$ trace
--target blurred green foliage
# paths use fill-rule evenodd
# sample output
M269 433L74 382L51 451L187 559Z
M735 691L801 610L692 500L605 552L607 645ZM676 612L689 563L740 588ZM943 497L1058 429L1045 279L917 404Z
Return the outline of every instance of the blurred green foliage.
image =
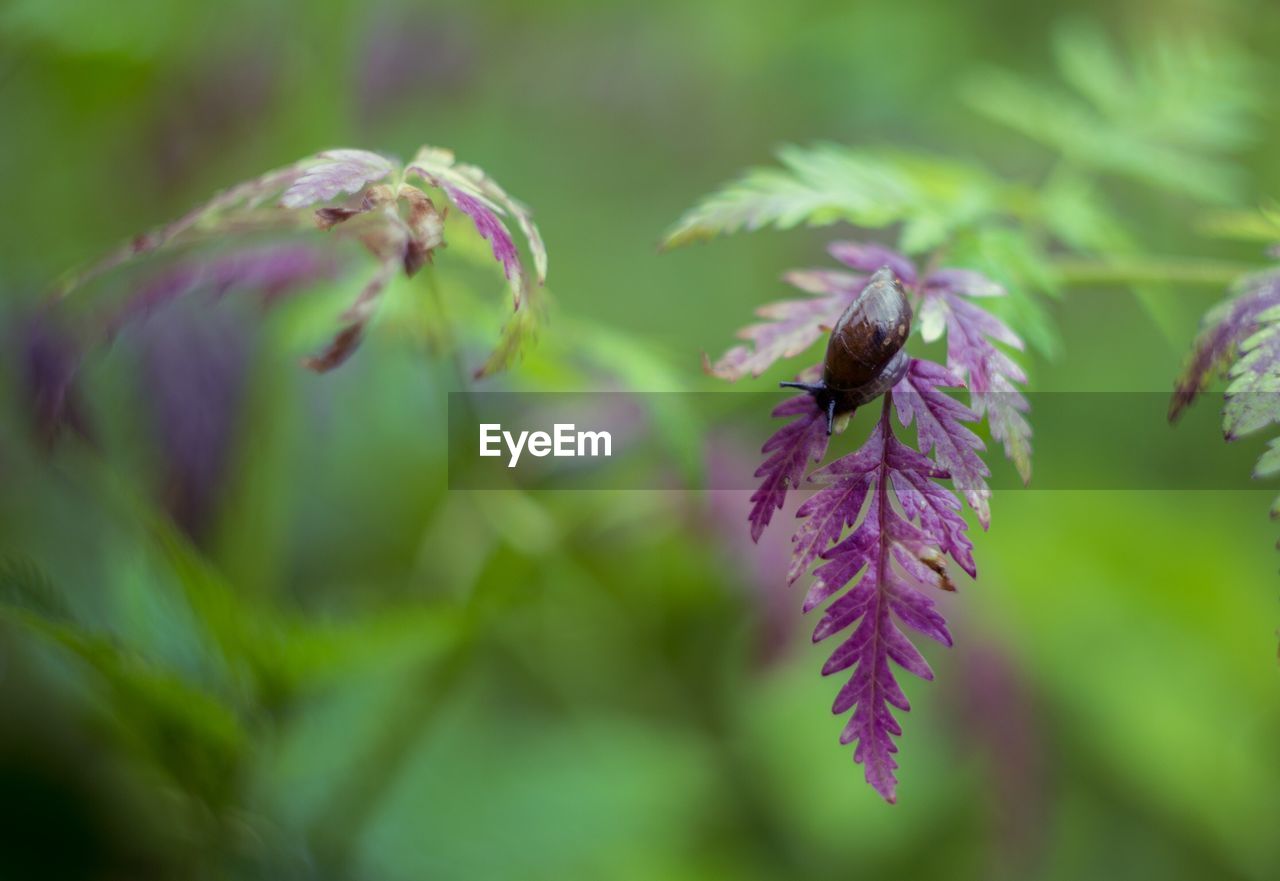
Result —
M0 878L863 877L1270 879L1280 874L1276 568L1263 493L1001 491L976 549L980 578L945 605L959 646L929 654L939 681L914 689L899 806L883 806L841 749L796 597L781 594L785 530L745 548L745 493L449 493L445 478L446 395L485 354L503 320L503 280L470 254L484 245L460 236L436 267L450 339L418 283L399 282L362 351L340 371L317 379L295 363L330 331L357 277L340 278L263 316L232 299L194 314L233 328L244 379L206 524L186 533L165 514L172 487L140 347L146 333L176 332L164 315L91 357L82 374L95 437L43 451L32 437L12 363L4 366L0 451ZM831 228L744 236L659 256L659 236L688 205L742 168L767 166L782 144L821 144L801 178L825 194L857 163L878 162L925 196L822 217L883 226L923 250L943 240L1012 287L1064 295L1011 298L1041 352L1032 373L1038 390L1168 390L1199 317L1221 294L1220 269L1259 262L1260 206L1280 194L1275 60L1280 16L1263 0L1033 4L1009 2L594 3L182 3L12 0L0 10L1 293L10 352L25 309L58 273L195 204L214 190L330 145L409 152L424 141L452 147L534 208L550 251L551 316L535 348L491 389L710 389L697 356L722 349L757 304L777 298L782 270L818 262ZM764 435L709 439L715 418L678 406L657 415L689 478L723 460L751 460ZM1126 462L1081 461L1082 474L1118 473Z

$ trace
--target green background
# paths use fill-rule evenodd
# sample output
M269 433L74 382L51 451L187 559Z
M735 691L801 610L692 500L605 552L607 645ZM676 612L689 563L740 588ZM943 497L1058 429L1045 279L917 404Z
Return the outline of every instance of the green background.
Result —
M0 878L1047 878L1273 879L1280 876L1280 724L1276 534L1265 493L998 491L990 532L974 536L980 577L943 602L958 646L926 649L936 682L908 681L899 804L887 807L863 781L827 710L836 690L782 577L786 526L749 545L745 493L447 493L444 400L460 383L448 346L472 366L501 326L502 279L465 264L462 240L438 257L450 338L418 286L402 280L364 348L342 369L319 378L296 365L324 337L362 270L266 316L229 300L187 318L229 332L245 379L209 521L187 536L164 515L166 485L134 335L92 355L82 377L99 440L66 439L47 455L32 441L8 364L0 452L0 583ZM1031 82L1054 82L1053 37L1063 23L1094 22L1124 48L1171 33L1217 42L1248 58L1260 103L1253 137L1226 158L1246 185L1223 204L1244 209L1280 191L1275 60L1280 18L1270 2L951 3L510 3L10 2L0 8L0 279L6 351L20 347L21 312L58 273L244 179L329 146L352 146L409 157L421 142L451 147L534 208L550 254L551 319L534 353L489 388L707 390L699 353L722 351L756 306L781 295L784 269L825 263L824 242L850 229L758 233L659 255L661 232L702 195L789 142L931 149L1035 183L1052 170L1053 154L977 113L960 95L972 75L995 66ZM1171 285L1146 309L1124 287L1077 284L1049 304L1061 353L1029 358L1037 391L1167 391L1218 285ZM1153 254L1258 262L1260 246L1200 236L1197 220L1216 205L1104 178L1115 205ZM749 437L709 434L701 414L662 414L691 471L752 460L768 426ZM1179 430L1200 432L1204 457L1225 456L1210 400ZM1082 432L1130 431L1134 449L1162 425L1082 425ZM1081 473L1122 475L1129 462L1080 460Z

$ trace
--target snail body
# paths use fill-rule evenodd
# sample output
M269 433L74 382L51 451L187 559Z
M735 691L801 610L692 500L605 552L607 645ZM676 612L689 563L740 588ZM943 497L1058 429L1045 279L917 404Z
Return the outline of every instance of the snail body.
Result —
M780 386L799 388L811 394L821 409L826 412L828 435L832 432L836 416L851 411L877 397L894 386L906 372L910 360L902 349L910 332L912 311L901 284L889 267L885 266L874 273L861 293L839 318L832 330L824 359L822 379L816 383L783 382Z

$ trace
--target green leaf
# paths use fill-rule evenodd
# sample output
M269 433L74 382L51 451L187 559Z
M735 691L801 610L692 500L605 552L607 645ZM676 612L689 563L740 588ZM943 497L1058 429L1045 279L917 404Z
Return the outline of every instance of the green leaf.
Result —
M1269 244L1280 242L1280 203L1268 198L1260 208L1241 211L1226 210L1213 212L1205 216L1198 225L1199 230L1207 235L1219 238L1250 242L1261 242Z
M57 622L69 622L72 617L65 600L42 569L33 561L25 557L5 556L0 559L0 605L25 610L46 620Z
M1154 38L1135 49L1128 57L1121 57L1097 29L1074 24L1058 31L1054 42L1055 56L1064 80L1075 92L1029 84L1012 74L994 69L971 77L962 87L963 98L978 112L1049 147L1069 162L1092 171L1115 175L1214 204L1228 203L1239 198L1243 190L1240 175L1225 155L1250 142L1254 134L1257 87L1250 64L1235 50L1201 41Z
M190 684L171 671L152 665L108 635L94 633L70 620L48 616L36 610L2 604L0 618L14 624L32 636L73 655L99 676L108 688L110 721L117 722L120 735L185 789L211 804L228 804L236 781L235 770L247 738L236 711L221 699Z
M742 230L753 231L768 227L787 229L800 225L821 226L843 221L867 228L881 228L905 221L901 246L909 253L920 253L942 244L956 228L1009 208L1015 200L1014 190L977 167L922 154L858 150L822 143L812 147L786 147L778 152L782 168L757 168L708 197L684 215L666 235L663 247L670 248Z

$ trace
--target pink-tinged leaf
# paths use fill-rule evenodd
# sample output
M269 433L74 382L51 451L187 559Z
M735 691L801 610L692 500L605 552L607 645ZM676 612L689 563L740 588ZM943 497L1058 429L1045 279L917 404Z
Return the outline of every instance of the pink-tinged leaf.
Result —
M950 291L970 297L994 297L1003 296L1007 293L1002 286L979 272L972 270L952 268L943 268L930 273L926 283L928 287L949 289Z
M234 289L257 292L266 304L272 305L290 293L336 275L338 263L323 251L301 244L289 244L240 250L203 260L187 260L170 267L149 281L106 320L104 329L108 337L113 337L128 324L144 319L156 311L183 297L202 292L219 297Z
M1280 306L1275 306L1256 317L1262 328L1239 344L1239 356L1232 365L1229 373L1231 381L1226 390L1223 417L1223 427L1226 440L1233 441L1280 421Z
M368 151L349 149L338 149L320 153L313 164L306 167L302 174L282 195L281 204L286 208L295 209L331 200L341 194L355 194L367 184L384 179L393 169L391 162L381 155Z
M1175 421L1205 387L1226 368L1243 343L1260 329L1259 315L1280 305L1280 270L1272 270L1246 278L1239 286L1237 295L1215 307L1206 316L1187 365L1176 383L1168 414L1170 421Z
M464 193L471 199L477 201L498 219L510 213L525 238L532 254L536 278L539 284L545 284L547 272L547 254L544 242L527 206L509 195L501 186L476 166L457 162L451 151L424 145L406 169L406 173L417 175L435 187ZM495 244L495 256L506 265ZM467 209L460 205L460 209L474 217Z
M534 261L536 277L539 284L545 284L548 258L545 246L539 230L533 221L531 209L512 197L500 186L477 167L464 164L458 164L454 167L462 174L471 180L478 191L505 209L515 220L517 225L525 237Z
M866 273L872 273L884 266L889 266L905 287L913 287L917 280L917 272L913 263L906 257L880 244L851 242L834 242L827 248L832 257L850 267Z
M940 365L913 358L907 373L895 388L895 404L902 426L907 427L915 420L918 447L925 455L932 454L937 465L949 473L955 485L977 516L984 529L988 527L990 520L988 479L990 472L978 453L986 448L981 439L962 422L975 422L980 418L974 411L942 392L938 388L962 386L960 380Z
M855 297L862 291L868 281L867 276L835 270L817 269L805 269L803 270L791 270L784 274L783 279L789 284L806 293L818 295L830 295L839 293Z
M491 205L459 188L446 186L445 191L452 203L471 219L477 231L491 246L494 258L502 265L506 278L515 283L516 303L520 301L522 268L517 250L509 232Z
M1223 416L1223 430L1226 441L1232 441L1280 422L1280 270L1273 269L1246 277L1237 284L1238 294L1215 308L1206 316L1190 362L1177 383L1169 408L1169 419L1174 422L1209 382L1229 364L1229 383L1226 389ZM1255 479L1273 477L1280 472L1280 439L1272 439L1251 472ZM1271 518L1280 520L1280 497L1271 506Z
M851 670L833 705L834 714L852 713L839 739L845 744L856 743L854 760L863 765L867 782L889 803L896 800L896 738L902 731L892 709L906 712L910 705L895 677L894 665L926 680L934 678L931 668L906 635L904 627L949 647L953 643L945 622L921 587L953 588L943 559L948 556L972 576L976 573L958 498L938 482L949 475L938 463L896 439L890 414L898 403L898 391L886 393L880 419L863 447L815 472L810 480L824 484L797 512L806 519L795 536L794 573L821 559L804 606L807 612L834 596L812 634L815 642L852 629L823 666L824 676ZM918 362L907 372L924 391L917 391L914 385L899 386L918 399L911 410L919 428L928 419L936 454L939 441L974 448L958 430L958 418L970 412L956 404L944 405L935 387L950 376L941 366Z
M14 332L4 337L10 351L17 353L21 389L38 438L47 447L51 448L66 427L87 441L92 441L94 435L82 397L77 378L83 356L80 343L52 310L41 310L14 324Z
M713 376L734 381L747 375L758 376L779 360L796 356L806 351L826 334L865 286L866 278L842 273L824 273L820 271L797 271L788 274L786 278L798 287L816 295L807 299L779 301L760 307L756 314L767 321L745 327L738 335L750 344L732 348L707 369Z
M976 274L957 270L945 270L928 276L923 284L919 318L923 338L929 343L945 333L947 340L947 367L969 388L971 407L980 416L986 415L993 438L1001 443L1008 458L1013 462L1024 482L1029 482L1031 474L1031 428L1024 414L1029 411L1029 403L1017 386L1026 382L1026 376L1017 363L994 344L999 343L1021 351L1024 347L1022 340L998 318L968 300L966 296L998 296L998 288L980 283Z
M762 485L751 496L751 510L749 516L752 541L757 541L777 510L783 506L788 490L797 488L810 461L819 462L825 453L828 443L825 415L807 394L789 399L774 409L772 416L795 416L794 420L780 429L763 446L762 453L770 454L754 474L763 479Z

